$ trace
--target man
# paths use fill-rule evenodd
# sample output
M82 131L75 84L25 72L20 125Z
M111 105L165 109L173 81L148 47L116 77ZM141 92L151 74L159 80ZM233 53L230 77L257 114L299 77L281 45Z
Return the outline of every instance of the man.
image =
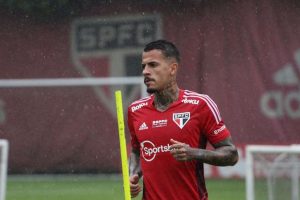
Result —
M203 163L220 166L234 165L238 159L238 154L236 149L232 142L230 133L224 124L222 120L216 104L206 95L196 93L191 91L179 89L176 81L176 77L180 61L180 55L175 45L170 42L163 40L159 40L150 43L145 46L142 56L142 67L145 85L147 86L147 92L152 95L132 103L128 109L128 123L131 136L132 149L129 166L130 170L130 182L131 196L136 197L142 189L138 182L143 175L143 200L207 200L208 196L205 184L203 169ZM215 150L205 150L207 142L210 142Z

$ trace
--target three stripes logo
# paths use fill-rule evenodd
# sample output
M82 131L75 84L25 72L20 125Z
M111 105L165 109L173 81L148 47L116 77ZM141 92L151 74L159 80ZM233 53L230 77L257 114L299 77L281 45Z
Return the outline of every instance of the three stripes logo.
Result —
M140 126L139 128L140 132L141 130L145 130L149 128L148 127L144 121Z
M204 101L210 110L213 115L216 122L218 124L220 123L222 119L219 111L217 106L213 100L207 95L201 94L196 93L191 91L185 90L184 93L183 98L186 98L181 102L186 103L183 101L190 102L190 100L194 100L192 104L198 105L199 104L198 100L196 102L196 99L200 99L200 100Z
M267 90L261 97L260 101L260 105L261 111L265 116L271 119L275 119L287 117L290 119L300 119L300 94L299 90L300 82L300 48L294 54L294 58L295 62L291 62L284 65L283 67L273 74L272 78L275 86L279 86L278 89Z

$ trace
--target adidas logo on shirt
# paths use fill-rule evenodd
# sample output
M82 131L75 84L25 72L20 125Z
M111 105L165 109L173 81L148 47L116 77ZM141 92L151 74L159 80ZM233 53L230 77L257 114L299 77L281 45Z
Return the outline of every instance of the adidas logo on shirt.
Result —
M139 128L139 130L144 130L148 129L148 127L144 121L143 123Z

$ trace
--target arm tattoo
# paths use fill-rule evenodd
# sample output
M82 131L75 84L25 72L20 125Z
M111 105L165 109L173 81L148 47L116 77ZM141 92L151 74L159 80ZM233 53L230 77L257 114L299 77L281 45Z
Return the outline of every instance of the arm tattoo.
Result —
M238 153L236 148L232 143L230 138L228 138L218 143L213 145L215 149L216 150L193 149L195 150L194 154L196 159L200 160L204 163L205 163L218 166L223 166L234 165L237 163L238 159Z
M140 154L138 150L135 150L133 149L130 156L129 161L129 172L130 176L136 174L140 175L138 176L141 177L142 175L142 174L140 166Z

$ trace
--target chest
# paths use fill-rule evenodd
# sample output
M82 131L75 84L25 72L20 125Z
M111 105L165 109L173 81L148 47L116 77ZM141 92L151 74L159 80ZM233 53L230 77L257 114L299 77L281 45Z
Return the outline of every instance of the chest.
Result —
M142 112L136 114L134 121L134 127L137 138L140 143L148 142L152 143L156 146L163 145L168 145L171 139L175 139L175 140L189 144L192 146L197 146L199 143L199 138L201 131L201 113L199 113L195 107L188 107L179 105L175 108L171 108L164 112L160 112L153 109L145 110Z

